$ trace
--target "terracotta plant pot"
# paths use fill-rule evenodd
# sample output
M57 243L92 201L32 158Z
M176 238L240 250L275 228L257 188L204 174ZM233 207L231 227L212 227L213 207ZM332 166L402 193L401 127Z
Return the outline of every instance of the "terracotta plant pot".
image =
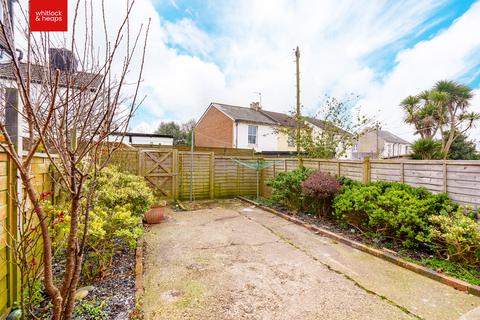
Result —
M144 215L145 219L148 224L157 224L161 222L164 218L164 213L166 205L166 202L161 202L161 203L151 206L150 210L145 213Z

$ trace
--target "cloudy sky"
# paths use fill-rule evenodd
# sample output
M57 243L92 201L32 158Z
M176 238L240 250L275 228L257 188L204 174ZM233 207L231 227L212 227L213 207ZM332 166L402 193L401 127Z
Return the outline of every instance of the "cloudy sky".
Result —
M261 0L239 0L225 1L137 0L135 16L139 19L153 18L142 91L148 96L132 123L131 130L147 132L153 131L160 121L172 120L181 121L199 117L211 101L244 106L259 98L255 92L262 92L262 104L265 109L286 112L295 105L295 70L293 49L298 45L301 51L301 97L306 113L314 113L325 94L341 97L350 93L359 94L362 113L376 116L385 128L405 138L412 139L412 130L402 123L402 111L398 105L402 98L429 88L439 79L452 79L469 84L477 93L474 102L475 111L480 111L480 1L454 0L357 1L329 0L313 1ZM480 130L476 129L471 137L480 138Z

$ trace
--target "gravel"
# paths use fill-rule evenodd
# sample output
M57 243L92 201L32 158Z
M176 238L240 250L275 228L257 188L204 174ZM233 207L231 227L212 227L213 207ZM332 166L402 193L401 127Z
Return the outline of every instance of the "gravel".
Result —
M120 320L129 319L129 314L134 307L135 287L135 251L131 249L126 248L118 253L113 258L112 270L110 275L99 281L93 283L94 288L90 294L89 292L88 300L106 301L105 311L109 314L109 319L116 320Z

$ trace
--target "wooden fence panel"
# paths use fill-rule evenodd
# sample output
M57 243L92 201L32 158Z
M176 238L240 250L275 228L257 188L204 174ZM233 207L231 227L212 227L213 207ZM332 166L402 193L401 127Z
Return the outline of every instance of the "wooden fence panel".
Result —
M192 176L192 183L193 199L206 199L210 198L210 189L211 187L210 183L211 153L194 153L193 156L192 175L190 174L190 170L192 162L192 155L188 152L178 152L179 170L177 175L178 179L178 197L181 199L189 199L190 191L190 176Z
M8 166L9 164L5 153L0 153L0 316L3 320L11 306L10 299L12 295L10 288L9 279L10 264L7 258L7 236L9 233L9 219L11 219L9 210L7 192L8 194Z
M391 163L371 162L370 166L370 181L391 181L402 182L402 169L400 164L396 163Z
M361 181L362 181L363 177L363 167L362 162L356 162L351 161L353 162L339 162L339 168L340 176L344 176L354 180ZM338 169L338 164L337 166L337 171Z
M480 161L409 160L345 160L303 159L302 162L305 167L339 176L345 176L358 181L389 181L402 182L417 187L423 187L435 193L447 191L452 199L461 203L480 206ZM199 199L232 197L238 195L256 195L256 171L239 164L234 160L251 161L264 158L245 156L223 156L209 152L194 152L193 161L194 165L193 184L194 198ZM179 151L176 159L177 163L173 173L178 176L172 180L174 192L172 198L188 199L190 191L190 162L191 154L187 151ZM295 170L300 166L297 158L266 158L265 161L272 161L276 163L260 171L260 189L263 194L270 195L270 189L264 184L280 172ZM132 163L138 163L134 154L129 154Z
M214 194L215 198L221 198L237 196L237 195L248 196L256 195L257 181L257 171L253 169L241 164L241 162L250 163L259 159L260 158L247 157L237 158L225 157L221 157L215 156L214 189ZM264 188L263 183L269 177L263 172L259 170L259 187L261 191ZM274 168L270 168L271 172L273 172ZM240 163L236 161L237 159Z
M446 190L449 194L450 198L463 204L469 204L476 207L480 206L480 161L473 163L456 163L452 161L447 164L445 169L446 173Z
M138 170L139 170L139 152L136 150L128 150L120 152L114 152L111 157L111 163L122 169L123 171L134 174L140 174Z
M341 169L340 162L336 162L328 161L317 160L318 164L318 170L322 172L328 173L336 176L337 174L338 176L341 171Z
M17 234L17 209L11 196L14 192L16 183L14 177L16 173L12 164L5 153L0 152L0 318L5 318L13 305L19 297L19 286L20 276L15 266L12 261L12 253L9 248L11 247L14 238ZM50 173L50 163L48 157L42 154L37 154L32 160L33 185L38 192L45 192L53 190L53 184ZM41 259L42 251L41 243L39 242L36 247L35 252L37 259Z

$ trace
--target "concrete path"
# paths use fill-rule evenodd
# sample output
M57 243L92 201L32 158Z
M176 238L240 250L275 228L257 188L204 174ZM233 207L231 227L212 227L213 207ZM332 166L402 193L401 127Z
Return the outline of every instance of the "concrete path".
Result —
M225 201L212 208L188 212L170 213L167 222L153 226L146 232L144 313L146 319L371 319L457 319L463 315L462 319L473 320L477 313L473 310L480 305L480 298L457 291L449 287L357 250L318 235L262 210L233 201Z

